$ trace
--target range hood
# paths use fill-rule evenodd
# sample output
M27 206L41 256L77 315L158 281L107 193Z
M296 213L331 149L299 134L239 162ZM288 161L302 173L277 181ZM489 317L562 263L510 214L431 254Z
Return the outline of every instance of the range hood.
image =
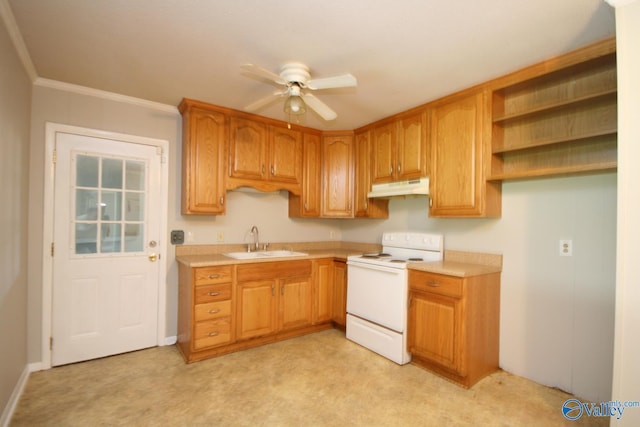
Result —
M368 198L387 198L396 196L429 195L429 177L422 177L422 178L410 180L387 183L377 184L372 185L372 189L368 194Z

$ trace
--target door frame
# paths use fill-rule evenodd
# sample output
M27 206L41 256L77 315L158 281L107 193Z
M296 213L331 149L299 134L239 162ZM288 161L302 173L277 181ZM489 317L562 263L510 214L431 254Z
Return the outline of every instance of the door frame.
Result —
M50 342L52 335L53 258L51 254L54 235L54 194L55 176L54 151L57 133L67 133L90 137L114 140L131 143L155 146L161 155L161 180L159 220L161 237L158 246L161 255L165 255L164 266L160 265L158 279L158 315L157 342L158 346L166 345L166 283L167 269L166 265L167 241L165 232L168 228L168 164L169 142L164 140L55 123L47 122L45 126L45 152L43 240L42 245L42 325L41 348L41 369L48 369L52 368L52 352Z

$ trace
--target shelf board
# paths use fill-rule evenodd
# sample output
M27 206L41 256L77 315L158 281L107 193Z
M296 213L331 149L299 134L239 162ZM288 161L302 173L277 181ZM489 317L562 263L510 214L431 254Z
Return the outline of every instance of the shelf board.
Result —
M553 111L576 106L583 103L592 102L601 99L605 99L609 97L616 98L617 96L617 89L611 89L575 98L539 105L533 108L517 112L505 114L498 116L492 118L493 123L498 124L509 121L523 119L537 114L553 112Z
M613 171L617 169L617 161L611 161L609 162L603 162L596 164L581 165L559 168L555 167L551 168L517 171L500 174L494 174L489 177L487 181L499 181L523 179L529 178L546 177L573 175L583 173L587 173Z
M617 128L615 129L607 129L582 135L574 135L548 139L532 142L525 145L513 146L506 148L500 148L496 147L492 149L492 153L495 154L507 153L519 151L524 151L546 146L550 146L577 141L617 134Z

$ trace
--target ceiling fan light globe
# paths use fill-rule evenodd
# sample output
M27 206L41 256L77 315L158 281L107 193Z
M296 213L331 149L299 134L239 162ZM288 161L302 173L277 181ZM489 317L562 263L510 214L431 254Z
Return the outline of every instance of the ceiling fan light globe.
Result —
M298 96L291 96L285 101L284 108L284 112L291 115L303 115L306 111L306 107L304 101Z

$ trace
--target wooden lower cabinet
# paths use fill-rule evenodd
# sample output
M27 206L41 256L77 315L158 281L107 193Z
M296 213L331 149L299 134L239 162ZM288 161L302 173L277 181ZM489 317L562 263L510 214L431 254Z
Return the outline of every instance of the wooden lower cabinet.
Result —
M336 260L333 266L334 270L333 279L332 311L332 319L335 325L342 329L346 329L346 309L347 287L347 267L346 262L342 261Z
M485 376L498 369L499 355L500 273L487 274L469 277L456 277L414 270L409 270L408 350L412 355L413 362L466 387L470 387Z
M189 267L179 263L179 281L178 348L187 362L195 361L329 328L332 324L333 257L329 259L252 263L211 267Z

